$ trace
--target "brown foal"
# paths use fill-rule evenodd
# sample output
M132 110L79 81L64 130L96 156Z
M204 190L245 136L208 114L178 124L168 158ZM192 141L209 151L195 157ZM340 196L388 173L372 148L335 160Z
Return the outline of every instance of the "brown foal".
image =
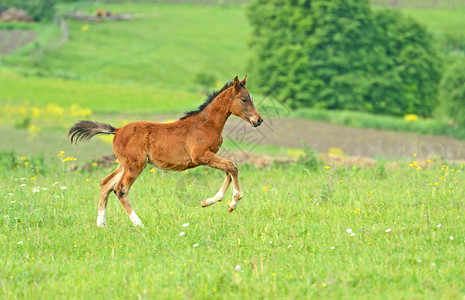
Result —
M113 190L135 226L144 226L129 202L128 195L132 185L148 163L162 169L180 171L202 165L210 166L225 172L226 178L222 186L216 195L201 202L202 208L222 200L231 182L233 186L233 193L232 200L228 205L228 209L231 213L236 207L242 195L238 179L238 170L235 163L216 154L219 150L223 140L222 132L228 117L232 114L241 118L256 128L264 121L255 107L251 96L245 87L247 75L241 82L236 76L233 81L226 84L221 90L210 95L205 102L195 111L189 112L179 120L171 123L159 123L143 121L130 123L120 128L115 128L108 124L89 121L80 121L73 125L68 132L68 137L71 136L71 143L88 140L97 134L114 134L113 145L113 151L118 160L119 164L117 168L100 182L100 191L97 222L97 226L105 227L107 201L110 194Z

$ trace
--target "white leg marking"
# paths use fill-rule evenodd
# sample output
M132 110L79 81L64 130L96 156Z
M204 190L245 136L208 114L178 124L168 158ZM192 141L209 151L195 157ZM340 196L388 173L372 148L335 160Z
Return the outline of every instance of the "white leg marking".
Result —
M237 205L239 200L243 197L241 190L236 190L238 189L233 188L233 194L232 201L229 203L229 207L233 209L235 209Z
M139 227L144 227L144 226L139 218L135 212L134 210L129 217L132 222L134 226Z
M212 199L215 199L216 201L220 201L224 198L225 194L223 192L221 188L217 193Z
M97 226L101 228L106 226L105 221L106 223L106 209L103 210L98 212L97 222Z
M214 204L214 203L222 201L225 195L222 191L222 189L220 189L214 197L208 198L203 201L202 206L208 206Z

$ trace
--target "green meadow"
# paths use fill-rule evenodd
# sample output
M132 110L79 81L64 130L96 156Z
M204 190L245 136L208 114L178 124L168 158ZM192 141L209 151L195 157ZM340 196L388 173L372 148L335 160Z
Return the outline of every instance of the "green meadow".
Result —
M465 222L463 216L465 192L465 166L457 162L415 157L390 161L379 159L370 167L324 160L312 151L257 144L251 154L294 157L295 162L272 164L261 169L248 163L237 165L244 196L234 213L228 213L227 204L232 194L231 188L223 201L208 208L200 208L200 200L214 195L225 178L219 170L201 167L183 172L168 172L148 166L130 190L130 202L146 227L135 229L115 195L109 197L107 228L96 227L99 181L116 168L99 165L95 160L111 153L111 137L97 137L88 143L70 147L66 132L76 120L90 119L120 126L136 120L171 121L202 104L206 91L217 89L237 75L242 78L249 70L251 28L247 21L244 5L188 5L110 4L80 2L58 6L59 12L76 11L92 13L101 6L117 13L134 13L141 18L125 22L89 22L69 21L69 41L58 48L59 30L50 24L29 25L40 34L38 40L0 59L0 128L2 136L0 148L0 296L4 299L175 299L182 298L205 299L393 299L456 299L465 296L464 275ZM420 120L416 126L406 125L403 119L383 118L348 112L333 113L309 110L293 112L291 116L357 126L446 135L439 120ZM462 10L421 10L405 9L405 13L424 23L438 39L438 47L449 46L446 36L462 38L465 21ZM247 78L256 101L260 100L253 78ZM224 147L236 151L238 143L226 140ZM213 79L207 83L200 82L205 76Z
M227 200L207 208L199 207L201 199L214 195L222 182L224 174L214 169L200 168L180 173L146 169L131 190L131 201L145 228L134 228L116 197L110 195L107 228L100 229L95 226L99 180L112 170L94 166L92 171L70 172L70 167L80 161L67 160L64 154L45 166L38 157L20 157L5 165L11 158L3 155L0 176L3 185L0 225L1 292L6 299L57 298L83 299L126 298L191 298L195 299L214 298L325 298L382 299L398 297L409 298L452 299L462 297L465 291L463 258L465 224L462 216L465 167L436 161L419 163L411 161L393 165L380 163L371 168L333 166L319 162L309 154L298 163L283 165L278 164L261 169L248 165L240 165L240 177L245 197L233 214L227 211Z

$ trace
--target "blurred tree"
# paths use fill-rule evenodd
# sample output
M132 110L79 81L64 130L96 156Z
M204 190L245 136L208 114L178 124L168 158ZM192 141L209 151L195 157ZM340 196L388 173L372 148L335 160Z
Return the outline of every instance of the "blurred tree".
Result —
M439 58L432 45L431 40L425 29L410 19L405 18L396 11L384 11L372 12L368 0L255 0L250 5L249 18L254 28L253 46L256 54L252 62L252 68L260 85L266 93L271 91L283 99L293 108L302 107L353 110L396 115L403 115L413 113L425 116L430 116L437 100L437 87L440 79Z
M216 80L217 82L215 75L211 73L207 72L200 72L195 75L195 83L200 84L205 91L207 91L213 87L214 87Z
M445 72L440 84L440 99L445 105L449 114L457 125L461 126L465 126L465 59L462 57L461 59L457 59Z

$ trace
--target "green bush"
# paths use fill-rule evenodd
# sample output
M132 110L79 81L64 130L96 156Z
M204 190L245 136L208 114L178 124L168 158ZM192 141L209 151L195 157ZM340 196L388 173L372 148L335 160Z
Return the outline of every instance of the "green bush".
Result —
M404 17L398 12L385 10L372 12L368 1L346 0L327 1L323 0L255 0L250 5L249 18L254 28L253 46L256 52L251 68L264 92L272 92L285 100L292 108L309 107L324 109L352 110L401 116L410 113L426 116L430 116L437 100L437 87L440 79L439 58L432 47L431 38L425 29L412 20Z
M212 88L217 80L214 74L207 72L200 72L196 74L194 80L195 83L201 85L203 89L207 90Z
M465 126L465 58L462 57L461 59L457 59L445 72L440 84L440 99L444 104L449 114L457 125L461 126Z

